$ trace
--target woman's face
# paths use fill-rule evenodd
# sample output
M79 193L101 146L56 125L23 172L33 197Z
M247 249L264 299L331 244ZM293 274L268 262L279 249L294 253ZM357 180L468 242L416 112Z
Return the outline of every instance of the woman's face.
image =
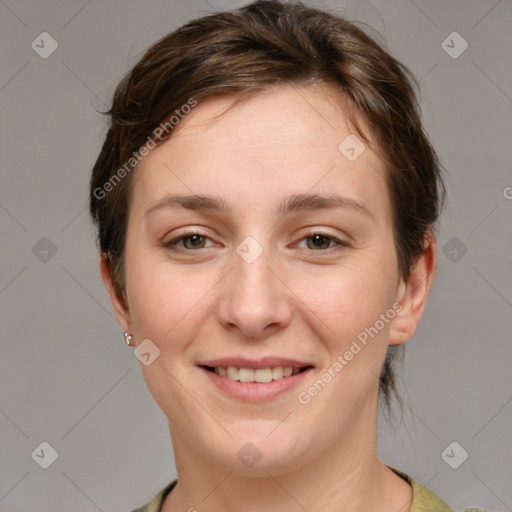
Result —
M402 290L393 239L391 206L382 163L371 149L358 146L334 90L281 86L255 96L213 121L212 117L233 100L218 98L196 106L181 122L172 138L146 156L134 173L125 251L127 306L117 315L139 344L145 339L146 360L157 359L141 367L151 393L167 417L178 458L181 451L245 472L258 458L257 467L275 473L305 464L349 440L352 446L367 443L374 427L380 373Z

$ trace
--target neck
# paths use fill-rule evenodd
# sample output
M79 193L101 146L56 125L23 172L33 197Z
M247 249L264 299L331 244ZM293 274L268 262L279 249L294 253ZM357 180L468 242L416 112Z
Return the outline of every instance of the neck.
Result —
M344 432L335 444L329 446L321 456L302 464L287 472L281 472L263 469L253 475L239 474L235 469L223 466L199 453L192 447L175 431L171 431L178 474L178 483L165 501L161 512L191 511L212 512L221 510L227 512L243 510L247 512L260 512L269 510L323 512L372 510L377 511L398 510L409 512L412 490L409 485L377 459L376 432L376 416L370 425L358 425L351 433Z

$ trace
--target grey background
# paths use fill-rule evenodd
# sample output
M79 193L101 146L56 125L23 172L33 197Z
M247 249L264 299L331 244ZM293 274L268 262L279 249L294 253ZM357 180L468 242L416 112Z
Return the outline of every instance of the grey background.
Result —
M142 378L138 361L124 343L99 276L94 234L86 209L89 174L104 136L104 123L93 107L104 109L117 82L150 44L190 18L248 3L241 1L44 1L0 0L0 47L2 67L0 82L2 184L0 191L1 266L0 275L1 339L0 380L0 512L126 511L146 502L176 475L166 418L154 402ZM457 510L470 505L484 506L489 511L512 510L512 348L511 339L512 317L512 193L511 152L512 86L512 2L504 0L427 1L387 0L364 2L333 0L314 3L369 24L382 34L390 52L409 66L421 81L425 125L446 169L449 200L440 232L438 273L421 329L408 344L404 377L409 399L404 420L380 426L380 455L386 462L404 470L442 496ZM42 31L48 31L60 46L48 59L42 59L30 46ZM42 469L30 455L44 440L54 447L59 457L48 469ZM452 469L440 455L455 440L470 454L458 469ZM470 44L467 50L455 60L440 45L455 30ZM455 461L462 453L458 447L450 454Z

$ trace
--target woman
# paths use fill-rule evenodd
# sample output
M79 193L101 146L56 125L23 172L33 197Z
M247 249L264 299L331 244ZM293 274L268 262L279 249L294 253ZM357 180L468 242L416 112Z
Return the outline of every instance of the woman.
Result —
M424 310L436 263L434 230L444 193L438 159L423 130L411 73L357 27L336 16L298 4L260 1L233 12L218 13L191 22L155 43L118 86L109 113L111 124L91 178L91 214L98 226L102 276L127 344L135 347L148 388L168 419L178 477L139 511L316 510L449 511L448 505L405 474L378 461L376 439L379 396L387 408L396 390L393 363L401 347L414 333Z

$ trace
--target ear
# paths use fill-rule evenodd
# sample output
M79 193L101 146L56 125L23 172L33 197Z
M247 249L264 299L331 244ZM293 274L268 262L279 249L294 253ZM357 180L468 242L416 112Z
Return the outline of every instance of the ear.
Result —
M130 319L129 310L125 302L124 298L119 295L113 279L111 266L104 253L102 253L100 257L100 271L103 282L110 298L116 319L123 330L130 332Z
M398 289L396 315L392 321L389 336L389 345L399 345L409 340L413 335L417 328L426 306L429 292L435 274L436 264L436 243L433 234L429 231L424 240L423 253L415 265L407 279L401 279Z

